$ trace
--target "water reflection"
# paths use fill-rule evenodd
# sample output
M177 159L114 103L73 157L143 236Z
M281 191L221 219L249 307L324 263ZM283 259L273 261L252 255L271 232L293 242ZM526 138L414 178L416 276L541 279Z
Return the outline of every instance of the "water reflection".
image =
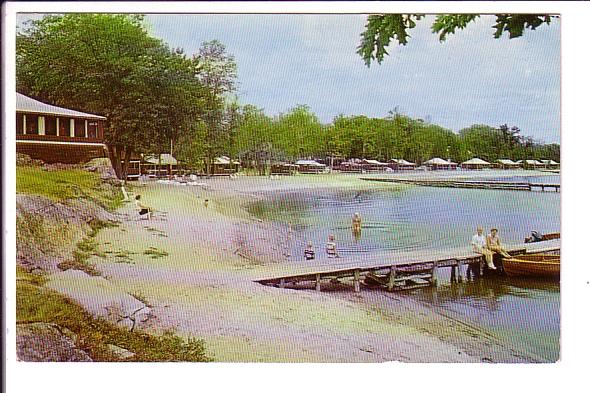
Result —
M460 303L469 304L471 307L496 311L503 307L510 307L509 298L535 299L540 300L550 298L559 295L560 286L558 282L499 276L486 276L460 282L452 282L446 277L439 277L439 285L435 288L426 288L408 293L424 302L443 307L450 303L455 304Z

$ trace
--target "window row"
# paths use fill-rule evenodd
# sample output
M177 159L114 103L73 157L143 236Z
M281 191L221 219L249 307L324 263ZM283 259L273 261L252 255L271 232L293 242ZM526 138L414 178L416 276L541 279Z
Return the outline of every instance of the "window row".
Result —
M72 119L63 117L51 116L43 116L32 114L27 114L17 113L16 118L16 134L39 134L59 136L68 136L81 137L96 138L99 136L98 121L94 120L76 119ZM72 124L73 126L73 134L72 131Z

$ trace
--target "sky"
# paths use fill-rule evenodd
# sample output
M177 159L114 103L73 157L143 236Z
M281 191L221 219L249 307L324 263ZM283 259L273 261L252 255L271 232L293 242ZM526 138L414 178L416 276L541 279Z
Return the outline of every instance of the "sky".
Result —
M183 47L188 54L195 53L202 42L216 39L225 44L228 52L234 55L238 66L239 101L263 108L269 116L284 113L298 104L308 105L325 124L339 114L383 117L396 108L402 113L423 119L456 131L474 124L500 125L505 123L518 126L523 134L547 143L560 142L560 21L555 18L550 26L544 25L515 39L493 39L494 16L484 16L442 43L430 29L433 15L419 22L412 31L408 46L394 46L382 63L366 67L356 51L366 20L366 15L149 15L146 19L151 33L174 47Z
M407 46L390 45L389 54L382 63L366 67L356 51L366 20L366 15L331 15L159 14L148 14L145 22L150 33L175 48L181 46L189 56L195 53L203 42L215 39L221 41L235 58L238 66L238 102L263 108L269 116L284 113L298 105L308 105L324 124L341 114L383 117L393 110L434 123L455 131L476 124L519 126L521 134L546 143L560 142L560 20L556 19L515 39L493 39L494 16L483 16L442 43L430 29L434 16L418 21L416 29L409 30L411 37Z

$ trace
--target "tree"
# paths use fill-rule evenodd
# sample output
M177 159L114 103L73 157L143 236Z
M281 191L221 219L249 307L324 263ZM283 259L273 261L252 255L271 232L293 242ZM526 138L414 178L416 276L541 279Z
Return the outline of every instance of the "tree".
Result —
M57 16L47 16L40 20L30 22L29 26L17 35L17 90L42 100L82 111L100 114L107 117L105 132L105 141L112 164L118 177L124 180L129 159L133 153L159 153L194 121L200 117L204 103L211 94L196 77L199 73L195 63L186 58L180 50L172 51L160 40L149 36L142 24L142 17L137 15L95 14L66 14Z
M199 73L199 79L212 93L206 103L206 110L203 117L205 129L204 149L205 155L205 164L207 173L211 173L212 164L215 157L226 152L231 143L231 132L234 128L237 118L237 104L229 100L229 95L235 91L237 86L237 65L233 56L227 53L225 46L217 40L202 43L198 53L192 58Z
M392 40L400 45L406 45L410 36L408 31L416 27L416 22L424 18L424 14L383 14L368 16L364 31L361 35L361 42L357 51L368 67L374 59L380 64L388 53L387 48ZM557 18L558 16L534 14L496 14L496 18L494 38L500 38L505 32L509 34L510 39L522 36L526 29L534 30L543 24L550 24L552 18ZM432 31L439 34L439 41L444 42L449 34L454 34L457 29L461 30L480 16L476 14L442 14L437 16L432 25Z
M298 105L290 110L286 113L279 115L278 119L275 119L271 140L274 147L284 152L290 159L306 157L315 157L326 154L326 136L325 129L319 120L316 114L312 112L308 106L302 105Z

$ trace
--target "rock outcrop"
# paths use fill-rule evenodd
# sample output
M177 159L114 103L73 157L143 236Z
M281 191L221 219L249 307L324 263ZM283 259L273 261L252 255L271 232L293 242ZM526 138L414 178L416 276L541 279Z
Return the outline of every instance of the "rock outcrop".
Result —
M66 203L57 202L41 196L17 194L16 199L17 233L17 264L30 271L40 269L49 272L55 272L59 271L57 266L66 260L71 259L77 243L89 233L93 222L117 222L117 216L107 211L97 204L89 200L70 200Z
M74 334L52 323L32 323L17 325L16 334L17 359L21 361L40 362L54 361L59 362L91 362L92 360L88 354L82 350L76 347Z
M131 330L139 327L151 318L151 310L148 306L127 293L124 289L117 286L103 277L95 277L78 270L69 270L52 274L45 286L63 294L74 300L95 317L100 317Z

